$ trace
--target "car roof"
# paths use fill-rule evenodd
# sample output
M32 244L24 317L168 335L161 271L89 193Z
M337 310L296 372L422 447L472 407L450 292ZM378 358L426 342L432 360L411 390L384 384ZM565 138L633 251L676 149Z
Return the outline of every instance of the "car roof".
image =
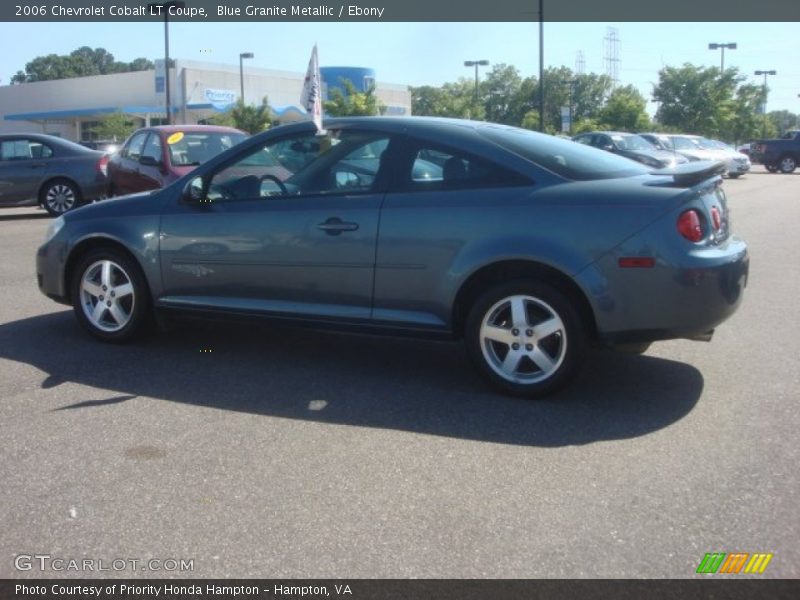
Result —
M88 148L76 142L57 136L47 134L27 132L18 132L16 133L8 133L0 134L0 140L7 140L23 138L31 139L57 147L61 150L71 153L101 154L103 153Z
M224 126L192 124L186 124L182 125L162 125L146 127L140 129L136 131L146 130L151 131L155 131L163 133L188 132L208 132L231 133L246 133L235 128Z

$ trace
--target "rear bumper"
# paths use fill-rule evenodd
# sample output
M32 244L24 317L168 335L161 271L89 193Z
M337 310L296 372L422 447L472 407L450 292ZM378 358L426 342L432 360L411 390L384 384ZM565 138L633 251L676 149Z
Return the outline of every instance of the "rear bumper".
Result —
M749 272L749 258L746 243L734 237L718 247L702 248L673 260L665 255L658 257L655 268L622 268L618 266L618 254L609 255L579 275L577 279L582 288L594 291L590 301L593 306L600 341L613 344L651 341L678 338L701 339L736 312L741 303Z
M726 164L728 174L740 175L745 173L749 171L751 167L750 161L746 162L731 161Z

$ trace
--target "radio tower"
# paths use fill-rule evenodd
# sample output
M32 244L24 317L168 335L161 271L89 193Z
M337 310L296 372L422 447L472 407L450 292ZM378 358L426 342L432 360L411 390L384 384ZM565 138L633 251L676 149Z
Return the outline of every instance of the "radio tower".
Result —
M575 66L575 71L576 75L581 75L585 73L585 61L583 51L578 51L577 54Z
M620 41L618 29L613 27L607 27L607 32L604 41L605 52L604 59L605 72L611 78L613 87L617 86L619 82L619 65L620 61L619 54L619 47Z

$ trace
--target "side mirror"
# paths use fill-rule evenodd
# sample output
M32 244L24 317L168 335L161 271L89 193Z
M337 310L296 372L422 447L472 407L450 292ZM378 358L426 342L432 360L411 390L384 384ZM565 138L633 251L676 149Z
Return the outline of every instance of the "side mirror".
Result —
M182 200L191 204L195 204L204 203L206 200L205 185L202 177L198 176L191 179L184 188L182 194Z
M140 164L144 166L160 166L161 163L153 157L148 155L142 155L139 159Z
M602 149L609 152L614 152L614 147L610 144L605 144L601 146L601 150Z

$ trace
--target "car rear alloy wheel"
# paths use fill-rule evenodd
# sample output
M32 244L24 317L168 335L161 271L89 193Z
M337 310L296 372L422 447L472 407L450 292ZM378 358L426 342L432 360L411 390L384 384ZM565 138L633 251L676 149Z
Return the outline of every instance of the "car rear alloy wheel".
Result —
M59 216L76 207L78 203L78 192L75 186L69 182L64 180L57 180L48 184L43 191L43 204L46 210L53 216Z
M93 252L83 259L75 273L72 286L74 310L79 321L89 333L100 339L107 341L126 341L140 332L146 319L148 311L146 289L137 265L120 252L110 249Z
M782 173L787 174L793 173L797 166L797 163L794 157L786 155L782 157L779 162L778 168Z
M518 282L499 286L489 291L476 302L468 319L466 331L468 349L472 358L493 383L505 391L524 396L538 396L553 392L567 383L579 366L585 343L583 328L571 302L560 292L547 284Z

